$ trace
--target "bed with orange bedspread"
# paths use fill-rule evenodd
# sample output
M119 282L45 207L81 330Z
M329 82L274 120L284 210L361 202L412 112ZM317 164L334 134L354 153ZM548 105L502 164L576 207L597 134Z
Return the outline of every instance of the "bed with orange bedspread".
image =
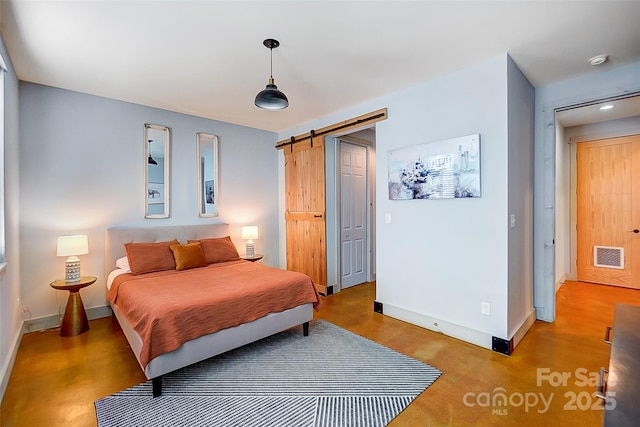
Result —
M142 275L122 274L115 278L107 295L110 302L117 305L120 311L141 337L143 343L139 361L143 368L155 357L175 350L188 341L232 327L257 320L271 313L281 312L310 302L317 308L319 299L311 279L306 275L241 260L212 264L204 267L180 271L172 270L148 273Z
M111 271L119 258L125 253L124 246L130 242L161 242L173 239L184 242L196 239L226 236L228 231L226 223L203 226L174 226L151 228L112 228L107 230L105 238L105 274L109 276L107 297L127 339L146 377L153 380L153 396L161 395L162 375L290 328L302 325L304 333L308 335L308 322L313 319L313 310L320 306L320 298L311 279L303 274L241 260L224 261L180 271L175 269L138 273L125 270Z

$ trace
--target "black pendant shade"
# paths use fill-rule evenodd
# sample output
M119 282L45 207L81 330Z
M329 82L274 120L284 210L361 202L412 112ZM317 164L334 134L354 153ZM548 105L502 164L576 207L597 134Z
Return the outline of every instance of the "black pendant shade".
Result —
M274 82L272 70L272 51L279 46L279 41L272 39L266 39L263 43L271 52L271 75L265 89L258 93L255 99L255 105L260 108L270 110L277 110L286 108L289 104L286 95L278 89Z
M149 147L148 145L149 151L148 160L148 164L152 165L156 165L158 164L156 160L154 159L153 158L150 151L151 147L150 148L150 143L154 141L152 140L148 140Z

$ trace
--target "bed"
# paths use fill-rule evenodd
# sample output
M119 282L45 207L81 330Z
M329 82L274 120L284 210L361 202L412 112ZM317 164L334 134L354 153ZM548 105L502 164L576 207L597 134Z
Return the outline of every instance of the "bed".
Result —
M213 259L214 263L178 270L186 265L179 259L177 250L194 249L192 243L206 249L207 242L228 240L228 224L199 225L152 227L110 227L105 234L105 276L107 280L109 303L147 379L152 380L154 397L162 394L162 375L301 324L304 335L308 335L309 321L313 319L313 310L319 308L320 298L309 276L237 259ZM139 250L170 242L177 265L174 270L147 271L139 267L154 256L138 258ZM188 309L178 305L178 300L182 305L182 297L170 296L167 292L176 292L192 298ZM214 300L224 288L233 294L213 308ZM153 308L166 303L162 300L168 300L170 314L155 313ZM259 302L254 294L266 294L271 296ZM278 286L296 286L295 291L287 290L283 292ZM159 293L160 302L153 302L151 295L155 292ZM124 259L136 264L121 269ZM187 331L171 330L188 323ZM159 337L169 336L168 342L160 343ZM220 320L224 311L228 320ZM141 292L145 293L143 298L136 300ZM202 331L193 331L197 327L202 327Z

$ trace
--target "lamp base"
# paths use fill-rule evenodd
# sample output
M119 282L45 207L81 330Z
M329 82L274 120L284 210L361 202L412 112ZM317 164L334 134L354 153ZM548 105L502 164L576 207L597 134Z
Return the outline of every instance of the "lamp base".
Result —
M77 256L73 256L68 258L65 262L65 282L72 283L80 281L80 261Z
M255 257L254 244L252 240L248 240L246 244L246 256L249 257Z

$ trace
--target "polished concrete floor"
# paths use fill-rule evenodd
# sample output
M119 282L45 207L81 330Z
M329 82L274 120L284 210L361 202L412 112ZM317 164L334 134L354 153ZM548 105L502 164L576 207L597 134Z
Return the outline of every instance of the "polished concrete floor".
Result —
M414 426L600 426L603 418L602 404L594 396L596 375L600 367L607 367L610 347L602 341L606 326L612 325L614 304L619 302L640 305L640 291L567 281L557 293L557 319L555 323L536 322L510 357L506 356L372 312L376 284L367 283L324 298L324 306L317 316L438 368L444 374L390 424L395 427ZM115 319L105 318L91 321L90 332L75 337L61 338L56 330L26 334L23 338L0 412L0 426L96 426L93 401L139 383L145 379ZM327 359L320 364L330 370L333 361Z

